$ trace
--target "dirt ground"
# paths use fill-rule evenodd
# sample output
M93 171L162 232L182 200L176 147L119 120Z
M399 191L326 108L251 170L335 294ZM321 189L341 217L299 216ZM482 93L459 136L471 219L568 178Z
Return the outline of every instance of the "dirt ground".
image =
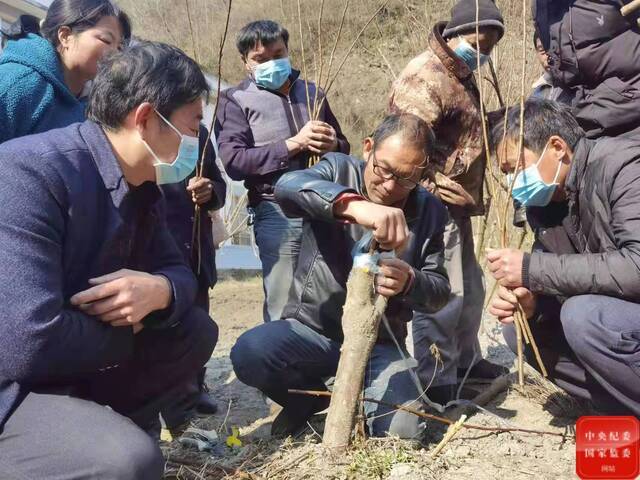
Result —
M447 428L434 421L428 421L425 437L422 442L408 442L395 439L360 439L348 454L340 458L334 458L320 446L324 415L317 415L306 431L296 438L276 440L269 438L272 410L259 392L242 384L235 378L229 358L229 352L237 337L246 330L261 323L262 287L259 279L221 281L213 291L211 313L220 327L220 339L208 367L207 382L220 407L219 414L194 422L197 428L217 431L222 444L211 454L182 447L176 440L163 446L167 460L166 479L210 479L223 478L266 479L377 479L404 480L431 479L575 479L575 445L570 435L564 437L515 432L501 433L464 429L433 459L431 454ZM571 433L577 417L583 413L583 408L530 371L524 394L513 385L499 394L486 406L487 412L471 413L466 423L494 427L515 427L548 431L558 434ZM483 351L489 359L513 367L513 356L504 345L494 343L487 334L500 339L499 328L493 319L487 317L481 336ZM223 443L236 427L243 446L228 447Z

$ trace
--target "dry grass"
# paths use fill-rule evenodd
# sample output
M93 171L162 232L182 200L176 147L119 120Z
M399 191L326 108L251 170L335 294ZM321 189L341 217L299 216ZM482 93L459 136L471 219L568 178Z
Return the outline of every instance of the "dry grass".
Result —
M587 402L573 397L543 377L537 372L530 367L526 367L526 374L525 389L518 391L530 401L543 407L554 416L572 419L576 419L584 415L588 415L593 413L592 406Z
M359 444L345 455L335 456L319 443L319 438L309 435L299 439L290 438L281 443L277 442L254 442L242 452L235 455L229 455L223 460L217 460L208 455L185 450L176 445L168 445L163 449L167 460L164 478L168 480L209 480L222 478L251 480L272 479L289 480L326 478L351 480L352 479L386 479L394 465L400 464L404 465L417 464L420 452L414 444L394 438L382 439L370 439Z
M198 428L217 431L222 439L231 426L239 428L244 447L237 449L223 448L212 455L183 448L176 442L162 446L167 460L166 479L259 479L300 480L304 479L351 480L387 479L392 480L454 480L460 478L473 478L477 480L551 478L560 480L574 478L573 466L575 447L572 441L554 437L522 433L494 434L486 431L466 430L458 434L434 460L431 455L433 448L441 439L445 428L436 422L428 422L422 444L389 438L363 440L359 435L353 448L343 456L330 456L320 444L325 416L319 415L309 422L312 426L299 437L282 440L269 437L270 424L277 412L271 411L257 391L243 385L233 376L228 352L242 332L261 323L262 287L259 279L221 281L213 291L211 313L218 320L221 336L209 366L207 381L221 408L218 415L194 421ZM546 381L536 380L534 372L526 374L531 379L523 396L518 389L504 390L484 407L505 420L480 412L474 413L471 423L488 427L524 427L563 433L572 425L577 411ZM568 415L560 415L550 406L561 400L567 407ZM503 363L511 361L495 351L488 353L490 360Z

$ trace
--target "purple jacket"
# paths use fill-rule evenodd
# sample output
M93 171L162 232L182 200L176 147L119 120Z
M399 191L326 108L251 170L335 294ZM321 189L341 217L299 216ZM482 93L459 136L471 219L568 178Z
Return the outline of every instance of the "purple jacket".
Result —
M312 106L316 95L323 99L325 93L317 90L316 86L299 78L299 72L294 71L291 77L292 85L288 96L260 87L249 76L236 87L223 91L220 96L215 130L221 159L229 176L235 180L243 180L249 192L249 202L253 207L263 199L274 201L273 191L275 183L285 172L303 169L308 165L309 154L304 152L289 158L285 140L296 135L310 119L307 104L307 90L304 85L308 85L310 102ZM338 140L338 152L349 154L350 146L326 100L322 104L319 120L326 122L335 129Z

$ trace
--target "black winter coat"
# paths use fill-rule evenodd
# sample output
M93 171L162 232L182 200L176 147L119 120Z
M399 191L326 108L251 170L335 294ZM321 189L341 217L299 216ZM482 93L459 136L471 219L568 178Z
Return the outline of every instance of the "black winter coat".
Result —
M565 188L568 198L568 214L558 227L538 231L538 240L549 253L536 251L532 253L524 268L525 286L535 293L561 297L568 297L585 294L600 294L619 298L634 302L640 302L640 136L635 132L624 137L612 138L607 137L597 140L582 139L575 149Z
M548 53L554 85L570 90L575 96L572 106L577 119L590 138L602 136L613 136L630 131L640 126L640 30L636 23L638 15L623 17L619 10L628 1L616 0L534 0L533 5L533 18L545 49Z

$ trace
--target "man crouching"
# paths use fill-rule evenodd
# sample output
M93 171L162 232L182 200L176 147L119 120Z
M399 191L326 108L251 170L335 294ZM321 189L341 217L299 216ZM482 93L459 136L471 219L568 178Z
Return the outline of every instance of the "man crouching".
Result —
M0 190L0 299L0 441L2 478L105 478L121 480L157 480L163 475L164 461L156 440L147 434L157 427L159 411L210 357L219 331L206 312L194 306L196 281L167 229L158 184L182 181L194 168L198 159L198 135L207 83L197 64L176 48L157 43L141 42L105 59L95 79L89 105L89 121L3 143L0 147L0 160L4 170Z
M383 250L395 250L397 257L380 261L381 271L376 280L377 293L390 298L385 322L370 358L365 379L365 396L399 404L417 399L419 395L411 375L415 362L405 350L406 324L412 317L412 310L431 312L439 310L446 302L451 289L443 265L443 233L447 218L446 208L436 198L420 186L434 141L433 134L425 122L413 115L403 114L387 116L370 138L365 139L363 151L366 161L339 153L328 153L314 168L285 174L276 184L275 197L287 216L304 218L303 240L288 304L283 313L283 319L255 327L240 337L230 353L234 369L241 381L260 390L284 408L272 424L272 435L293 434L303 427L311 415L328 407L328 398L308 398L287 393L288 389L327 390L324 381L336 374L342 339L341 318L346 296L346 284L352 265L351 253L355 244L370 231ZM370 403L364 403L369 433L374 436L389 434L411 439L420 433L420 422L412 415Z

